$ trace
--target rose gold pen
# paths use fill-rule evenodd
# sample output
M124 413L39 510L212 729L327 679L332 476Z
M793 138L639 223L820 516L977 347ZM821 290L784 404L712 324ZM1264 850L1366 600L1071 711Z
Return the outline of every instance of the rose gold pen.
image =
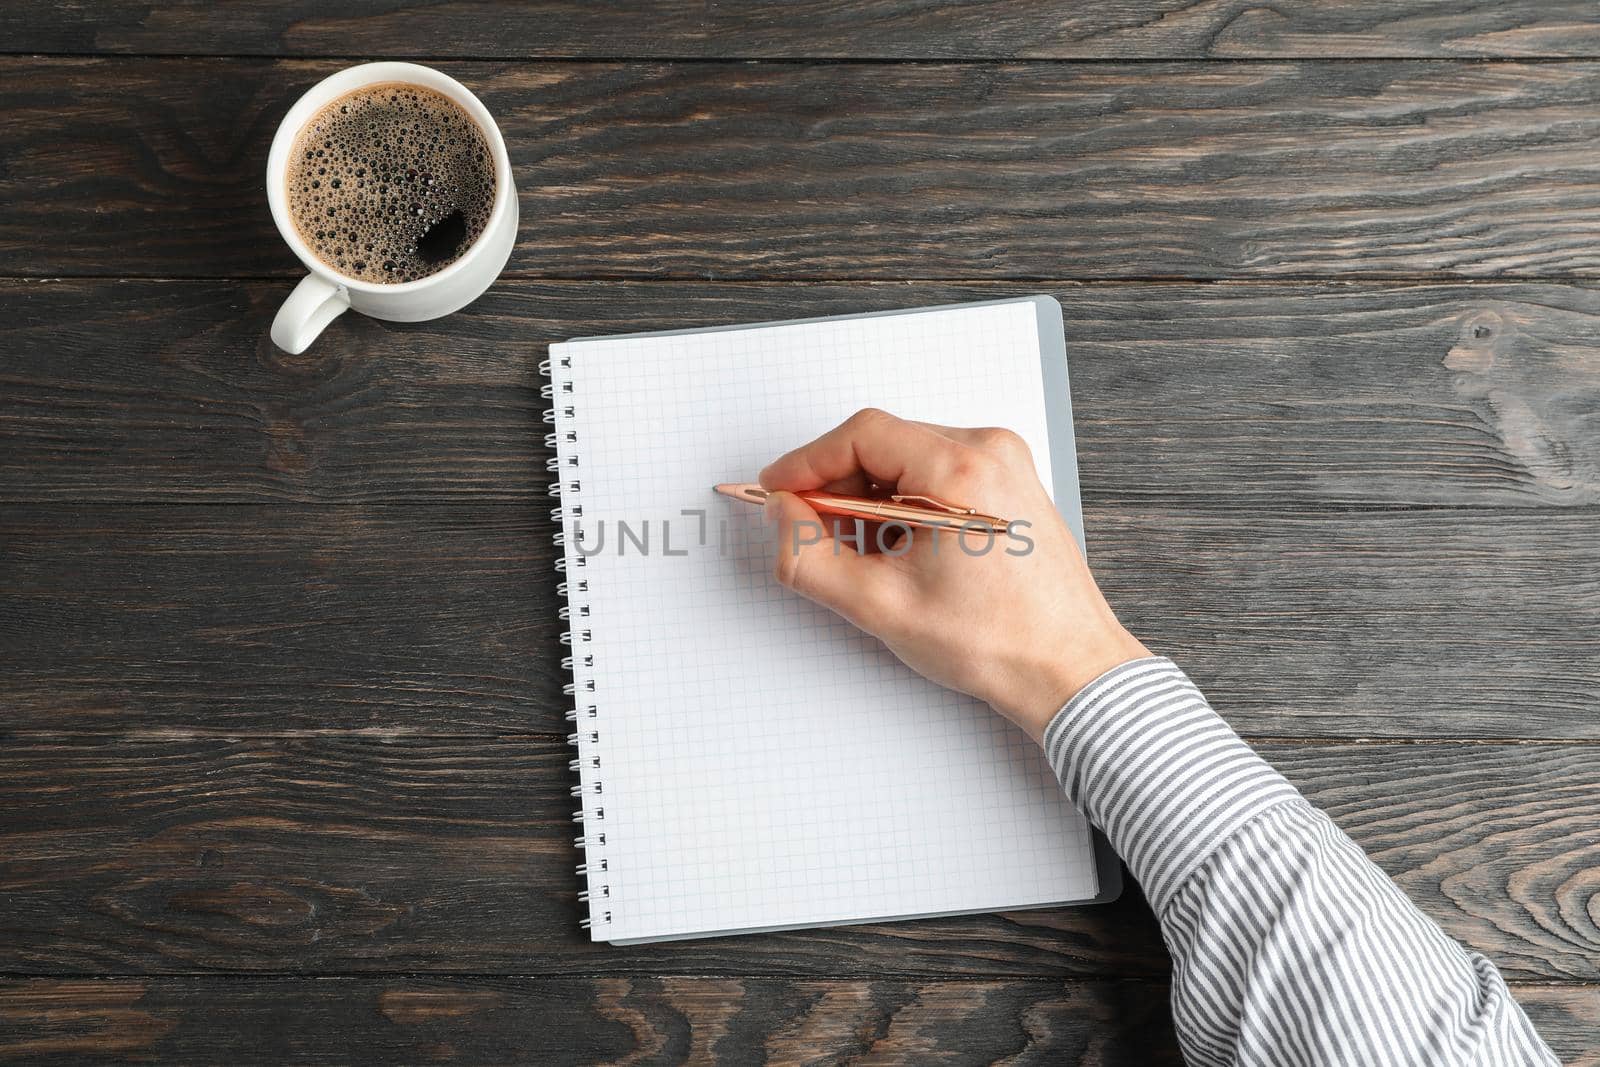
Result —
M1007 532L1010 525L1006 520L924 495L895 494L881 499L860 497L818 490L794 493L818 512L878 522L896 522L911 527L958 532L969 527L1001 533ZM724 483L713 486L716 493L759 505L770 495L767 489L752 483Z

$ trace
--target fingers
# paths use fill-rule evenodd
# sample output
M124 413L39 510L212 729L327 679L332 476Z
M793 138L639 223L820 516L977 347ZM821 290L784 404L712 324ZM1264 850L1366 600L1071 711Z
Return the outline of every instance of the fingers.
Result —
M874 491L875 485L874 480L863 471L859 471L840 479L835 479L817 488L829 492L865 497L877 495Z
M898 492L953 497L983 491L1000 468L1034 470L1031 452L1021 437L1009 430L998 428L960 428L900 419L883 411L866 408L812 442L781 457L761 472L760 482L768 488L797 492L819 488L865 496L872 484L891 486Z
M1032 464L1031 450L1024 439L1012 430L996 427L951 427L938 424L919 422L915 425L924 426L933 432L974 449L1007 461L1025 459L1031 468Z
M770 494L765 505L767 517L778 527L774 571L779 583L832 610L871 633L892 609L893 592L900 579L883 555L861 555L854 543L837 541L827 534L827 527L815 511L801 499L786 491Z
M864 409L812 442L782 456L761 472L760 483L768 488L802 492L866 475L866 479L886 485L899 485L909 472L920 476L918 480L929 481L965 446L923 425L903 420L877 409Z

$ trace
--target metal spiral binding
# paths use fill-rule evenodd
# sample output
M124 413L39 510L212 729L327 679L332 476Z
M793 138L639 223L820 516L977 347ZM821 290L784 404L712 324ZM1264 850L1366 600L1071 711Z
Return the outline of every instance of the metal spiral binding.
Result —
M599 747L603 722L596 694L595 659L592 650L593 631L588 624L566 628L559 640L572 651L561 660L563 670L572 672L572 680L563 685L563 694L573 698L573 706L564 715L573 728L566 740L577 752L568 769L580 779L569 791L582 805L572 812L572 821L583 828L573 841L586 855L575 871L584 883L577 900L589 906L589 916L579 921L583 929L603 928L612 922L612 911L598 904L612 900L609 860L605 856L604 808L600 802L604 794ZM589 590L588 578L569 573L587 565L585 557L574 554L569 560L566 548L580 539L578 524L582 518L580 466L577 431L568 426L545 433L545 446L557 452L544 463L552 478L546 494L555 501L549 516L562 527L552 540L561 551L553 567L563 576L557 588L565 603L558 614L563 623L590 619L590 606L584 599ZM575 417L575 385L563 372L571 369L570 355L543 360L538 371L549 380L541 386L541 397L554 403L542 418L551 427Z

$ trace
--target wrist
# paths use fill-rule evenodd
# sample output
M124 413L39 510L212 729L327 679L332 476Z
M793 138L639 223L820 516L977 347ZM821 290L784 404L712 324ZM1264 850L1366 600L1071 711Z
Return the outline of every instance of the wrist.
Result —
M1121 664L1151 656L1150 651L1118 623L1092 638L1054 651L1055 655L1033 668L1025 678L1019 678L1016 690L994 708L1026 731L1036 742L1042 743L1044 732L1061 708L1094 680Z

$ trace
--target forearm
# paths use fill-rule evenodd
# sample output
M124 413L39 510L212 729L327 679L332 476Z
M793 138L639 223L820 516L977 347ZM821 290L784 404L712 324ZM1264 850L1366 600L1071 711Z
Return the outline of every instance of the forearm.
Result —
M1146 891L1174 960L1174 1013L1181 1041L1190 1062L1554 1063L1491 963L1444 936L1340 830L1234 734L1181 671L1163 658L1126 663L1089 683L1059 712L1045 733L1046 753L1070 796L1107 835Z

